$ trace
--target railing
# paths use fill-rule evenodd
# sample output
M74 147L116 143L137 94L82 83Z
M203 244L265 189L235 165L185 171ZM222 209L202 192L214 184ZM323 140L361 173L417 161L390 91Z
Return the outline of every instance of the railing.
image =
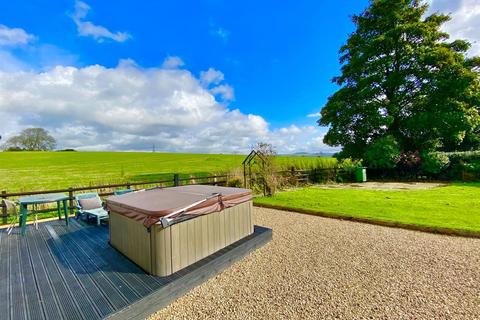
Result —
M301 169L292 169L279 171L275 174L282 178L282 183L288 185L299 185L319 183L323 183L333 181L353 181L353 177L352 174L342 169L334 168ZM246 176L247 186L251 188L256 184L262 184L262 178L257 174L252 174Z
M112 184L107 184L79 187L72 187L64 189L46 190L41 190L25 192L12 192L2 191L0 195L0 199L18 199L19 197L39 194L60 193L68 194L69 205L68 206L70 214L74 214L75 204L74 206L75 194L87 191L97 191L101 197L112 195L116 189L123 188L129 189L132 188L142 189L146 187L170 187L191 184L216 185L223 186L227 184L228 175L216 175L200 177L196 177L180 178L179 174L174 174L172 179L166 179L153 181L131 182ZM7 209L2 202L1 205L1 216L3 224L7 223L8 215ZM46 204L42 209L35 211L39 213L53 211Z
M178 174L174 174L172 179L155 180L138 182L130 182L111 184L104 184L91 186L73 187L64 189L46 190L42 190L26 192L12 192L2 191L0 194L0 199L11 199L15 200L23 196L51 193L63 193L68 194L68 206L70 214L74 214L75 206L74 202L76 194L88 191L97 191L101 197L112 195L115 189L124 188L130 188L139 189L155 187L170 187L182 185L194 184L218 185L223 186L227 185L228 175L218 175L181 178ZM340 177L344 181L348 181L350 178L346 176L344 170L332 168L333 169L312 169L302 170L294 169L280 171L275 173L282 177L286 185L301 185L331 181L337 181ZM261 178L252 173L247 182L247 187L251 188L256 184L262 184ZM7 223L8 216L6 207L1 205L1 224ZM40 213L53 211L53 209L47 205L42 205L36 212Z

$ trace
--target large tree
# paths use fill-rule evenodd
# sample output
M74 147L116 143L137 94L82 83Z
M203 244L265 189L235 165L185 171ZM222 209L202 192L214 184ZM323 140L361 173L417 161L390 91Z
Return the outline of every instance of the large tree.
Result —
M19 135L11 137L7 140L6 144L5 149L16 150L38 151L42 151L51 150L55 147L56 143L55 139L43 128L29 128L22 131Z
M425 17L428 5L416 0L371 0L370 5L362 14L353 16L356 30L340 50L341 75L332 80L341 88L331 96L321 112L320 125L330 126L323 142L333 146L343 146L342 156L360 158L380 139L389 137L380 141L392 141L403 151L422 150L420 151L470 149L478 146L478 137L480 98L479 69L480 61L478 57L467 58L465 54L471 44L462 40L448 41L448 34L440 30L441 25L450 19L448 15L435 14Z

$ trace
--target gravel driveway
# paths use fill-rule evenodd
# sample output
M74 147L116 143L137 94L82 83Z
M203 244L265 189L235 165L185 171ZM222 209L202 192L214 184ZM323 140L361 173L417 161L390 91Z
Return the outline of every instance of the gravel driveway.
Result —
M369 318L410 319L480 319L480 240L445 236L324 218L263 208L255 208L255 223L273 228L273 241L232 266L216 277L211 279L153 316L152 319L316 319L330 318L353 319Z

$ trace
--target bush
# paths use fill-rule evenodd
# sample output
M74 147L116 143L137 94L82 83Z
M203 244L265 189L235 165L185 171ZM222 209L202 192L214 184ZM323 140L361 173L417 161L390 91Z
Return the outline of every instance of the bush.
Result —
M437 175L447 169L450 163L449 157L445 153L437 152L430 152L422 154L421 161L421 171L426 174L431 175Z
M262 142L258 142L256 146L256 150L262 160L254 169L255 174L259 182L262 186L264 196L273 196L276 192L281 183L277 174L278 168L276 162L276 153L272 145L268 143Z
M345 158L338 163L338 168L343 170L344 172L353 174L357 168L362 167L362 160L358 160L350 158Z
M480 179L480 151L466 151L464 152L437 152L429 154L437 159L427 159L425 165L422 163L422 170L426 173L440 175L441 178L452 180L460 179L466 181L474 181ZM423 166L431 166L433 169L424 170ZM439 172L439 168L434 168L437 166L443 167ZM432 172L427 172L429 170Z
M6 152L18 152L25 151L27 150L17 147L5 147L4 150Z
M355 170L360 167L362 167L362 160L355 160L350 158L346 158L341 160L338 164L338 168L341 171L337 174L336 178L337 182L342 182L353 181L354 179Z
M480 160L480 151L467 151L463 152L443 152L442 154L447 155L451 163L470 162L476 160Z
M400 149L398 143L393 136L389 135L378 139L372 144L368 147L366 153L365 151L364 159L368 167L380 169L388 169L395 168L400 158Z
M236 177L227 181L227 186L230 187L240 188L243 187L243 182L241 178Z

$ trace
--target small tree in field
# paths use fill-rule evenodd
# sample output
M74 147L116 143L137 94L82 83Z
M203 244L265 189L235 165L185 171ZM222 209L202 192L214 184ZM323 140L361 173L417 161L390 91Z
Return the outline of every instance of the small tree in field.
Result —
M341 75L333 79L341 88L331 96L321 112L320 125L329 126L329 130L324 139L325 144L344 147L340 157L364 158L366 154L371 155L379 150L377 142L387 139L400 151L406 152L418 150L424 152L439 150L448 151L479 148L479 134L480 84L478 70L480 66L480 57L467 58L465 54L471 45L464 40L447 41L449 35L439 29L450 17L441 13L424 17L429 6L418 0L371 0L370 5L362 14L352 17L357 29L340 50L340 61L343 65Z
M5 150L15 150L38 151L42 151L53 150L56 145L56 141L45 129L41 128L30 128L22 131L19 135L11 137L7 141L5 145Z

